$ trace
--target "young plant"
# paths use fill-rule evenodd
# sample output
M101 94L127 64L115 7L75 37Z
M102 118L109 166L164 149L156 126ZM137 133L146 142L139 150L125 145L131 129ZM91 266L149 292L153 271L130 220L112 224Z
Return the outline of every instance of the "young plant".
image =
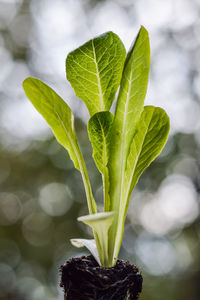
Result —
M77 218L91 227L94 234L94 240L78 239L73 239L72 243L78 247L83 246L87 247L102 267L111 267L115 265L121 246L124 229L125 220L132 192L139 178L144 170L155 158L159 154L166 143L169 130L169 118L162 108L151 106L143 106L148 84L150 65L150 50L148 32L142 26L127 56L123 43L114 32L108 32L89 41L77 49L68 54L66 61L66 70L67 78L71 84L77 96L85 102L91 117L88 122L88 132L93 150L93 157L97 167L102 176L104 195L104 212L98 212L96 203L94 199L86 166L77 139L74 123L74 116L68 105L48 86L39 80L34 78L25 79L23 86L27 96L38 111L46 119L59 143L67 150L74 165L81 173L85 189L89 211L89 215ZM109 112L119 86L119 93L117 99L115 114Z

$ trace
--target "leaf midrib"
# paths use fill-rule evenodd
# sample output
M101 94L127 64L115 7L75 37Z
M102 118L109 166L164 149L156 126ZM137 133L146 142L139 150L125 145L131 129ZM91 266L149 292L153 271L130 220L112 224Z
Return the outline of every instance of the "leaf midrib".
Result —
M94 46L94 42L92 39L92 45L94 56L94 61L96 68L96 73L98 85L99 91L99 97L101 105L101 109L102 111L106 109L105 108L103 97L103 93L102 91L100 77L99 70L97 61L95 48Z
M103 140L103 163L104 161L103 166L104 171L106 167L106 158L108 157L107 153L106 142L106 138L104 132L104 130L102 126L101 122L99 122L102 134Z
M120 206L120 210L119 210L120 212L118 216L118 221L122 222L122 221L124 217L124 210L127 204L127 201L129 192L131 185L132 179L132 175L131 178L129 182L128 187L126 190L127 191L122 204L122 201L121 200ZM145 134L145 138L144 138L142 143L141 146L139 153L138 153L136 161L134 165L134 171L131 173L134 174L137 163L142 150L143 145L146 137L146 135ZM120 226L120 228L118 227L116 235L116 237L119 236L121 236L121 232L122 228ZM148 129L150 125L152 118L151 116L151 119L148 125L146 132L148 132ZM114 248L114 256L115 258L115 254L116 248ZM154 113L153 111L152 115L153 117L153 113ZM118 233L119 231L120 235Z
M132 77L133 74L131 70L130 79L128 81L129 86L127 95L126 100L124 115L125 116L123 121L122 138L121 148L120 155L120 161L122 158L122 167L120 169L121 184L120 189L120 209L121 211L122 202L121 204L123 190L124 180L124 171L123 171L125 167L125 163L123 158L124 156L124 149L126 137L125 132L126 126L126 122L128 113L128 109L130 98L131 89Z

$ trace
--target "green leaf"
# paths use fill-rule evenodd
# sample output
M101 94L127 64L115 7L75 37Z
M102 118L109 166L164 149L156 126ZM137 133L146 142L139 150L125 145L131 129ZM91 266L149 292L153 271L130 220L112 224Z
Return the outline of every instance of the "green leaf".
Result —
M78 161L76 152L77 144L77 140L75 131L74 126L74 117L71 110L67 104L55 93L55 91L41 81L37 79L28 77L30 78L25 79L23 83L23 87L27 96L37 110L44 118L47 122L51 128L56 138L61 145L68 150L70 157L74 163L75 167L80 171L80 166Z
M112 176L112 182L114 182L113 190L115 190L117 195L120 197L121 193L119 190L119 186L116 190L116 183L122 183L122 178L125 167L129 147L135 131L135 127L143 110L144 101L147 89L150 66L150 50L148 33L143 26L141 28L135 42L128 55L125 63L119 95L117 102L116 112L113 127L111 147L111 160L110 164Z
M135 42L128 53L125 64L118 98L115 116L113 123L112 137L111 142L111 152L109 164L110 184L110 191L111 211L120 211L123 200L123 190L125 170L129 148L134 134L136 125L142 112L148 84L150 65L150 49L148 33L144 27L141 27ZM110 249L113 248L114 239L118 222L117 218L112 226L111 235L110 244L111 242Z
M114 117L112 113L103 111L103 112L96 113L96 114L91 117L88 123L88 131L90 140L92 144L93 150L93 157L98 168L101 173L104 173L104 171L107 166L108 161L110 153L110 137L113 118Z
M159 154L163 148L167 140L170 127L169 118L164 110L160 107L146 106L136 127L136 132L131 144L130 151L128 157L125 176L125 180L124 191L127 195L126 198L129 198L133 189L142 173Z
M169 122L169 118L163 109L156 107L150 106L146 106L136 127L136 132L134 136L131 144L130 151L128 156L125 175L125 179L123 189L123 204L120 209L119 218L119 223L118 230L116 236L116 244L114 253L114 257L118 256L123 235L125 219L127 212L130 198L132 191L136 184L139 178L142 173L158 155L161 151L166 143L169 131L170 126Z
M107 166L110 154L110 143L111 131L113 119L114 115L109 112L104 112L106 111L97 113L91 117L88 123L88 131L90 140L92 144L93 150L93 157L97 166L97 167L102 174L103 179L104 191L104 211L108 211L110 206L109 187L110 187L109 180L108 168Z
M88 249L96 260L99 265L101 265L101 264L98 253L95 240L93 239L72 239L70 240L72 244L72 245L78 248L85 247Z
M113 212L105 212L101 213L96 214L79 217L78 220L90 226L93 230L95 234L95 239L101 264L101 266L106 267L110 267L112 266L111 262L112 263L109 259L108 254L108 233L113 221L115 213Z
M126 52L123 44L117 35L112 32L108 32L91 40L72 52L68 54L66 61L66 68L67 78L71 84L77 96L85 102L91 116L97 112L109 110L111 106L120 83Z
M96 204L93 197L89 179L86 166L79 147L74 126L74 117L71 110L67 104L55 93L55 91L41 81L37 79L29 77L23 81L23 87L27 96L34 106L47 122L51 128L58 142L68 150L70 157L74 163L75 167L81 172L86 192L87 200L90 213L97 213Z

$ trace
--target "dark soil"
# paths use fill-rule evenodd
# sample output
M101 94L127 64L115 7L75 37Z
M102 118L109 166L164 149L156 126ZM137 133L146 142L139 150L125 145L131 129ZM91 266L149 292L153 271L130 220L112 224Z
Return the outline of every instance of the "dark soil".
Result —
M136 266L132 265L128 262L124 262L118 259L116 266L112 268L103 268L99 266L92 255L69 259L60 269L61 277L60 285L63 289L65 295L64 299L71 300L96 300L94 299L103 300L124 300L126 299L135 300L139 299L139 295L142 289L142 276Z

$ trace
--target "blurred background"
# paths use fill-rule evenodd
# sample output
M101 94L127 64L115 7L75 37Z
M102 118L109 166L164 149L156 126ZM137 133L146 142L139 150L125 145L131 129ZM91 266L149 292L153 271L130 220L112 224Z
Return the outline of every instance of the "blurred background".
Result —
M67 53L98 34L111 30L118 34L128 50L142 23L149 30L151 45L151 73L146 103L163 107L171 118L171 128L170 137L163 152L142 176L133 194L128 215L120 257L140 266L144 277L142 300L200 300L200 219L199 214L200 166L200 0L106 0L97 1L93 0L0 0L0 296L1 300L17 299L22 300L63 299L62 291L59 287L59 266L71 257L88 253L85 249L79 250L70 245L70 238L86 238L91 236L85 226L77 223L76 218L87 213L86 199L80 174L74 167L65 150L57 143L45 122L35 110L26 98L22 89L22 81L29 75L42 79L57 91L71 107L76 117L76 129L89 172L95 197L101 207L102 203L102 194L101 179L91 158L91 147L87 136L86 125L89 116L85 107L75 95L71 87L65 78L65 60Z

